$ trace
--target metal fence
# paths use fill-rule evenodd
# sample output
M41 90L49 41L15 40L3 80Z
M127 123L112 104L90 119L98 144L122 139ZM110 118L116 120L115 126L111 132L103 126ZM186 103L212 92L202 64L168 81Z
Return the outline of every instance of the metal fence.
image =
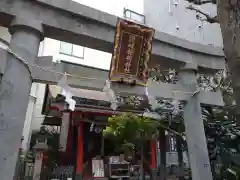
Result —
M70 165L66 166L62 166L56 167L47 172L45 176L44 173L41 178L41 180L68 180L68 178L73 178L74 170L74 166Z
M46 168L45 170L43 167L40 179L43 180L68 180L68 178L73 178L74 171L74 167L72 166L61 166L50 169ZM25 162L24 160L19 160L16 166L14 180L33 180L34 168L34 164L32 163Z

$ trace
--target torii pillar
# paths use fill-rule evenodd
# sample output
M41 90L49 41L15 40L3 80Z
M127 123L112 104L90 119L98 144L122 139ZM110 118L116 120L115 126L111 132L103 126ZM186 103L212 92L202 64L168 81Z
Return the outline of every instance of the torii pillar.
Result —
M188 151L190 159L190 165L192 173L192 180L213 180L211 169L206 141L202 116L201 106L200 105L198 88L196 74L197 66L193 64L186 64L186 66L181 69L180 76L180 81L184 87L186 87L187 92L193 92L193 95L190 94L188 99L186 99L186 103L184 109L184 121L186 132L187 143L188 147Z
M24 126L25 117L28 104L30 91L32 83L32 79L30 70L28 66L20 60L13 55L8 54L7 58L6 67L5 67L0 88L0 145L1 143L0 152L0 175L1 179L6 180L12 180L14 175L16 164L18 152L21 142L22 131ZM43 28L41 23L35 19L31 17L24 17L21 19L19 15L13 21L9 30L12 36L9 47L13 53L25 60L28 64L33 64L37 56L39 48L40 42L43 38Z

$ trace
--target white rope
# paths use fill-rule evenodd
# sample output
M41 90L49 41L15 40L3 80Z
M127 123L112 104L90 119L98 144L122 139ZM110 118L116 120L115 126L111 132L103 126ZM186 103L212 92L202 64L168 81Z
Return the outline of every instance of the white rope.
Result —
M7 51L8 52L12 55L18 60L26 67L29 72L31 78L32 78L31 71L28 64L24 59L20 57L16 54L11 51L12 50L8 48Z
M91 80L106 81L106 79L93 78L89 77L79 76L71 74L65 73L67 72L61 73L62 72L57 72L53 70L42 67L35 64L30 64L22 58L16 54L11 51L11 49L7 49L7 52L13 55L25 65L29 67L29 66L34 67L36 67L43 70L57 74L64 76L67 76L75 78L84 79Z

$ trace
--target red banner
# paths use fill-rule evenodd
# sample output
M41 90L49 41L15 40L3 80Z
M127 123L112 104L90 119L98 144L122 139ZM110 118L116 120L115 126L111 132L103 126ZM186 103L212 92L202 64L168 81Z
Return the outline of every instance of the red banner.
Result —
M114 51L112 57L111 66L109 76L110 81L124 82L126 83L139 85L146 86L148 78L148 64L150 59L152 42L154 31L153 29L124 20L119 20L116 27L116 31L114 45Z

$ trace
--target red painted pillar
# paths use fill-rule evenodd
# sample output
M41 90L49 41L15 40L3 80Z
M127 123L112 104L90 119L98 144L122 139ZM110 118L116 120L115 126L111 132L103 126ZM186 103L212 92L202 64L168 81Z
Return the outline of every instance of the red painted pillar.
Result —
M157 176L157 171L156 166L157 168L156 163L156 141L152 140L151 142L150 140L150 148L151 154L150 158L151 162L150 166L151 172L151 178L152 180L156 180L158 179Z
M150 154L151 154L150 158L151 162L150 167L152 169L156 169L156 141L150 141Z
M76 169L76 175L78 176L82 176L83 166L83 124L81 121L78 125L77 141L77 154Z

